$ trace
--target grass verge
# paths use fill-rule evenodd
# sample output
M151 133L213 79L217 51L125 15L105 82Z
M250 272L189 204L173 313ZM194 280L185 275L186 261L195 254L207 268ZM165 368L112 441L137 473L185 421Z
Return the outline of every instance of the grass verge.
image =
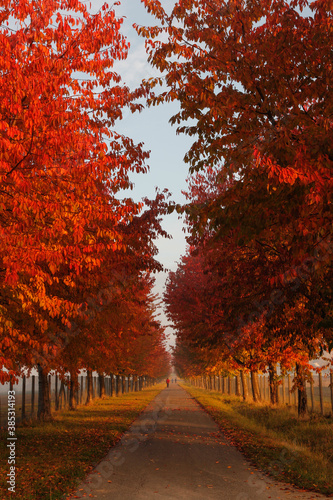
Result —
M68 493L73 490L78 483L107 453L111 446L115 444L133 421L159 392L164 388L164 384L159 384L154 387L147 388L139 392L125 394L117 398L96 399L91 405L79 407L76 411L66 411L56 414L54 420L50 422L33 422L28 426L21 426L16 429L16 490L14 494L8 491L7 476L9 471L7 442L7 432L1 432L0 447L0 498L18 498L22 500L59 500L65 498Z
M183 388L187 390L211 415L231 441L249 458L254 465L278 479L292 484L298 487L322 493L333 497L333 419L314 415L306 419L298 419L296 412L290 407L278 407L274 408L267 404L255 404L251 402L244 402L238 397L226 395L216 392L208 392L183 383Z

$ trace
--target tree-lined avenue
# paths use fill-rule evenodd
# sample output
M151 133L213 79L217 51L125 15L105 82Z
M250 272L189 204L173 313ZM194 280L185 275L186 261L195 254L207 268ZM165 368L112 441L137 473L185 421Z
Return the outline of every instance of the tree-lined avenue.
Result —
M187 392L177 384L171 382L170 387L161 392L134 423L122 439L78 488L76 494L71 498L94 498L98 500L183 499L254 500L261 499L286 500L298 500L325 499L323 495L298 491L290 486L273 481L253 468L244 457L223 434L215 422Z

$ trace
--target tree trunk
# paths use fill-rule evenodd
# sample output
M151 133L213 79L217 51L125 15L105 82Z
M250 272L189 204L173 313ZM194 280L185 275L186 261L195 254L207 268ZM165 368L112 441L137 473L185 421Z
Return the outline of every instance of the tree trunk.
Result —
M59 409L62 409L63 405L66 407L65 391L64 382L65 381L61 380L59 392Z
M311 412L314 412L314 387L313 376L311 373L310 388L311 404Z
M296 363L296 378L298 394L298 416L305 416L307 413L307 397L304 372L302 366L298 363Z
M269 363L269 377L270 397L270 401L272 405L276 405L278 402L278 386L277 373L276 364L271 363L270 365Z
M99 397L102 398L105 396L105 379L103 374L99 373L98 375L99 379Z
M115 380L116 388L115 392L116 396L119 396L119 375L116 375Z
M93 384L92 377L92 372L91 370L87 370L87 389L86 404L89 404L92 400L92 382Z
M248 386L245 373L244 370L241 370L240 372L242 384L242 388L243 398L244 401L248 400Z
M78 375L75 371L70 373L69 393L69 409L71 410L75 410L76 406L76 400L75 396L78 385Z
M253 399L255 402L259 402L260 400L260 396L258 379L258 375L257 371L251 370L251 382Z
M51 419L50 396L49 390L48 373L44 371L42 367L38 363L37 367L38 371L38 384L39 388L38 399L38 410L37 415L38 419L43 420L47 420Z
M236 380L235 378L236 386L236 396L241 396L241 378L239 373L237 376L236 374Z
M26 407L25 403L26 403L25 397L26 399L26 377L24 374L22 381L22 404L21 417L23 422L26 418L25 407Z
M115 386L114 377L112 373L110 375L110 392L112 397L116 396L115 395Z

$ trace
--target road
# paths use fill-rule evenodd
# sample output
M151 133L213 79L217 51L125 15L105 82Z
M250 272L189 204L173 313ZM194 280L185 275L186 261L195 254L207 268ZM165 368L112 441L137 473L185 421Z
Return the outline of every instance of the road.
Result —
M186 499L251 500L307 500L328 498L322 495L299 491L286 484L277 483L255 469L233 445L226 438L212 419L185 390L173 382L170 387L163 390L132 425L117 445L113 447L105 458L78 488L73 498L94 498L100 500L133 500Z

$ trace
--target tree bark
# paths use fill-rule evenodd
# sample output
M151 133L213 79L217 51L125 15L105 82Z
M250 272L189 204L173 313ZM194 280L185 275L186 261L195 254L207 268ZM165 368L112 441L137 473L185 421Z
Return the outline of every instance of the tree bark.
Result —
M86 404L89 404L92 400L92 382L93 384L92 377L92 372L91 370L87 370L87 389Z
M314 412L314 386L313 377L311 374L310 387L311 404L311 412Z
M105 379L103 374L99 373L98 375L99 379L99 397L102 398L105 396Z
M76 404L76 400L75 396L78 385L78 375L75 371L70 373L69 392L69 409L71 410L75 410L77 405Z
M253 399L255 402L259 402L260 400L260 395L258 379L258 375L257 371L251 370L251 382Z
M37 418L41 420L50 420L51 418L50 396L49 389L48 374L38 363L37 367L38 373L38 384L39 388L38 399L38 405Z
M269 377L270 397L270 401L272 405L276 405L278 402L278 386L277 373L276 364L271 363L270 365L269 363Z
M237 374L235 378L236 388L236 396L241 396L241 381L240 374Z
M112 373L110 373L110 384L111 388L110 386L111 396L114 397L115 395L115 386L114 377Z
M302 366L298 363L296 363L296 378L298 394L298 416L305 416L307 413L307 397L304 372Z
M242 384L242 386L243 400L246 401L248 400L248 386L245 373L244 370L241 370L240 373Z

